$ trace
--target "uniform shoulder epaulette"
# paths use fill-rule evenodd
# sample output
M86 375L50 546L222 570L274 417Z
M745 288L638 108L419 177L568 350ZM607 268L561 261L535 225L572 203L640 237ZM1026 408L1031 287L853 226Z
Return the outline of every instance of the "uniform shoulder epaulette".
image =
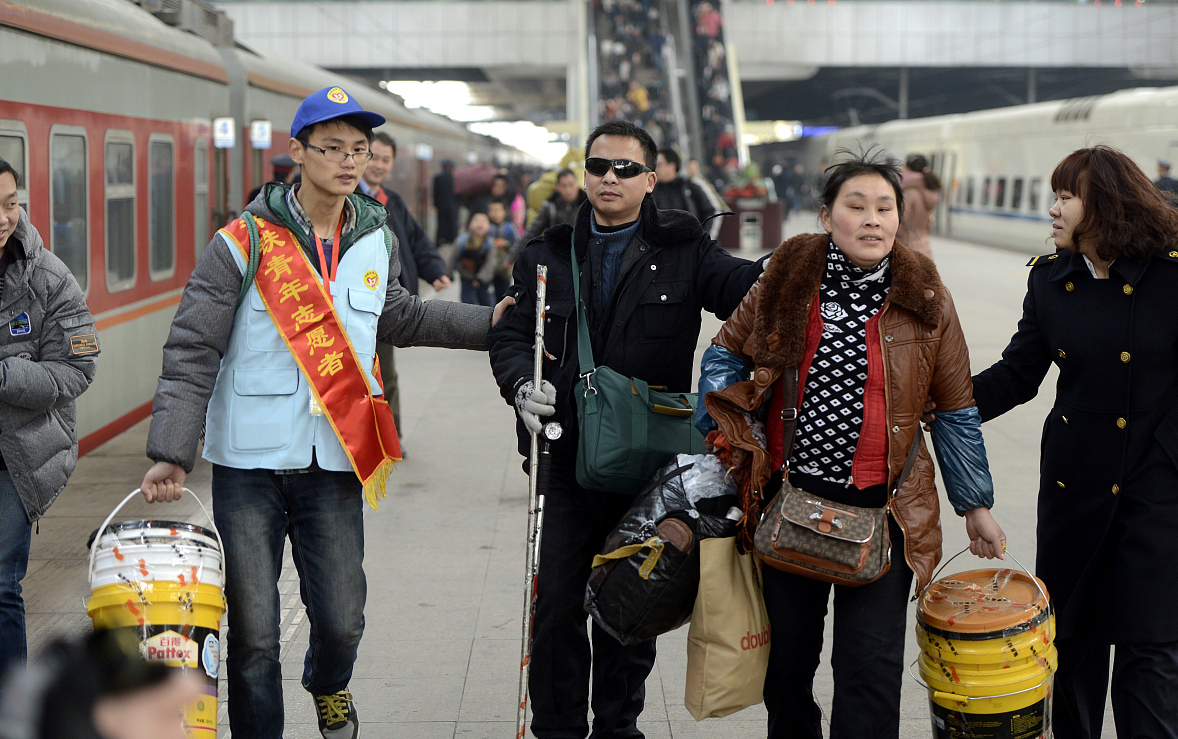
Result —
M1057 253L1050 254L1047 254L1034 257L1027 262L1026 266L1031 267L1046 264L1058 258L1059 254Z
M1169 260L1178 262L1178 250L1170 249L1171 250L1164 251L1160 253L1160 256Z

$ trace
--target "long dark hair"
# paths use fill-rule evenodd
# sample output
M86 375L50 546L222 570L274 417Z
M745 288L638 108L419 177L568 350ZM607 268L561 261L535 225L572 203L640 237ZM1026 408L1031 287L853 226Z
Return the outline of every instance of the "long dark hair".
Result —
M1073 244L1077 246L1082 239L1093 239L1098 256L1108 261L1122 257L1141 260L1172 247L1178 240L1178 211L1133 161L1122 152L1106 145L1076 150L1061 161L1051 176L1051 186L1054 192L1067 191L1081 199L1084 212L1073 233Z
M880 176L893 188L897 205L897 213L902 218L904 210L904 201L901 183L901 174L897 165L885 157L882 150L873 146L855 153L852 149L842 148L835 152L834 157L847 157L843 160L823 170L828 178L823 188L821 203L830 212L841 188L845 182L856 176L874 174Z
M924 185L931 191L939 191L942 186L940 178L934 173L929 170L930 163L922 154L910 154L906 160L905 165L909 170L922 174Z

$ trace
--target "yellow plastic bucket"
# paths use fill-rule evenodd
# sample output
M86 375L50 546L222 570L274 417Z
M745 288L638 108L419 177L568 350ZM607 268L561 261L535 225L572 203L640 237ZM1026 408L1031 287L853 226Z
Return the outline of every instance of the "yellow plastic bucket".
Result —
M136 630L143 658L197 674L205 686L204 694L185 708L185 722L189 736L214 738L217 731L217 678L220 661L219 631L224 609L222 548L215 527L208 529L188 523L152 520L123 522L110 526L110 521L131 498L140 493L136 489L116 507L92 537L89 576L92 592L85 605L95 630L126 628Z
M1049 737L1053 679L1058 664L1054 640L1054 621L1045 587L1028 573L1007 569L984 569L959 573L932 583L919 598L916 631L920 655L917 660L920 683L928 689L933 739L1045 739Z

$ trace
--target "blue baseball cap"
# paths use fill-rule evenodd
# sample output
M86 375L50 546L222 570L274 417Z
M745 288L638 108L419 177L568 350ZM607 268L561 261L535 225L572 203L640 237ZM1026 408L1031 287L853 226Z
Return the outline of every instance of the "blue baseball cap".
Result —
M387 120L378 113L366 111L344 90L339 85L322 89L305 98L296 112L291 129L291 136L297 136L305 127L349 115L356 115L374 128L384 124Z

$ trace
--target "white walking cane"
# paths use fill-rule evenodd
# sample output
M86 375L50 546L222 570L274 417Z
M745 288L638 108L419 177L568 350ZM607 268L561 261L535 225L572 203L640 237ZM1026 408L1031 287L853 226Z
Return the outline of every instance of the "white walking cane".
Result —
M558 423L550 422L542 428L545 439L542 449L538 433L532 432L530 455L528 535L525 571L525 596L522 635L521 661L518 696L517 739L523 739L526 731L526 714L533 620L535 607L536 575L538 570L543 517L544 497L548 483L550 455L549 444L560 437L562 430ZM545 352L543 340L546 303L547 265L537 265L536 314L533 387L540 390L542 381L542 365Z

